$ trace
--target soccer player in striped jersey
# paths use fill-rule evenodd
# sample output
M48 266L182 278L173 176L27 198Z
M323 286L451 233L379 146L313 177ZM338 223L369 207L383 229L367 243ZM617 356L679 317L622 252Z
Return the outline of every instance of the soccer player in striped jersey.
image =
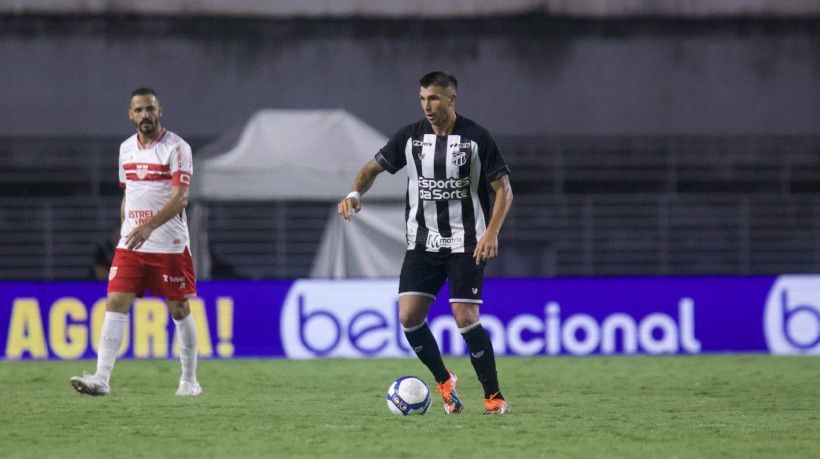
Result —
M508 404L500 392L492 343L480 321L479 306L482 302L483 270L487 261L498 256L498 235L512 202L513 196L508 175L510 171L489 132L474 122L455 112L457 81L453 75L438 70L421 77L419 96L425 119L402 128L389 141L359 172L347 197L338 204L338 213L347 220L361 209L361 197L373 184L377 175L386 170L392 174L407 167L406 235L408 244L400 275L399 290L399 318L408 341L418 357L432 372L444 401L445 413L461 413L463 404L456 392L458 383L456 375L444 366L437 343L426 322L427 313L444 283L449 279L452 313L469 349L471 362L485 393L485 414L504 414L509 411ZM495 195L495 202L490 209L490 189Z
M121 224L120 237L109 274L105 315L99 343L96 373L72 377L70 381L77 392L92 395L106 395L110 393L109 379L128 324L127 314L135 297L143 297L147 289L155 296L164 296L174 322L179 348L182 372L176 395L198 395L203 391L196 377L197 355L197 330L188 299L197 295L185 209L188 203L190 179L193 172L191 148L183 139L161 126L160 119L163 110L154 91L149 88L139 88L132 93L129 115L138 131L120 145L119 180L125 191L121 206Z

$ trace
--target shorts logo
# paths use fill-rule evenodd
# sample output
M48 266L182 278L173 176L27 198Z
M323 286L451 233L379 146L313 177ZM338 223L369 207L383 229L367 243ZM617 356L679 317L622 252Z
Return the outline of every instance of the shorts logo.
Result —
M186 285L185 280L186 279L182 276L176 277L163 274L163 278L164 282L169 283L177 283L179 284L179 288L180 290L184 290Z
M452 164L456 166L462 166L466 164L467 154L465 151L457 151L453 153L452 158Z
M185 278L181 276L178 277L170 276L163 274L163 278L164 282L177 283L184 282Z
M464 241L462 236L442 237L436 233L429 233L426 243L426 246L435 249L442 248L440 247L449 248L453 248L462 246Z
M774 354L809 354L816 355L820 354L820 283L815 276L786 275L778 277L770 290L767 298L763 321L766 340L769 351Z
M114 266L110 268L109 273L109 278L108 276L109 281L113 280L116 276L118 267Z
M146 164L138 164L136 165L137 171L137 175L139 179L143 179L147 176L148 172L148 165Z
M471 289L473 294L477 294L478 293L478 289L477 288L473 288Z
M482 357L484 354L484 350L479 351L474 353L471 353L472 357L477 359Z

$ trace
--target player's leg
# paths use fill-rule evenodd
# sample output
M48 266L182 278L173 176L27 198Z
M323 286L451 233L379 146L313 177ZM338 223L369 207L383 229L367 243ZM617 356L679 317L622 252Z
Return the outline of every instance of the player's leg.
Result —
M100 341L98 348L98 355L97 374L102 377L108 382L117 356L122 345L126 328L128 325L128 318L127 314L135 297L135 293L123 292L109 292L107 297L106 306L106 311L101 331Z
M458 380L455 374L449 371L445 366L437 343L426 321L426 317L434 298L421 295L400 295L399 300L399 319L402 324L408 342L421 362L426 365L436 380L437 392L441 393L444 404L444 411L448 414L461 412L463 405L457 393Z
M94 395L107 395L110 391L109 380L115 362L124 338L125 332L128 322L127 314L135 297L142 297L145 292L145 278L144 261L140 253L122 249L116 249L109 275L107 290L106 310L99 341L97 369L94 375L85 374L71 378L71 384L79 392Z
M179 347L181 368L182 372L178 389L176 395L197 395L201 394L202 390L197 380L196 373L198 352L197 341L197 328L188 300L177 301L166 299L170 313L175 324L175 329Z
M401 272L399 290L399 319L409 344L419 359L432 373L444 401L445 413L461 413L462 404L456 392L457 384L457 377L447 370L444 364L436 341L426 321L427 314L436 296L446 279L443 265L436 254L407 250Z
M497 374L493 347L489 335L480 322L479 311L479 305L475 303L452 302L451 305L456 322L470 352L470 359L477 376L485 391L485 399L499 392Z
M179 348L182 373L176 395L199 395L202 391L197 379L196 373L198 352L197 339L197 327L187 299L196 296L196 286L192 260L187 247L182 253L172 254L147 254L146 262L149 267L148 283L152 293L164 296L174 323L177 340Z
M409 249L405 254L401 270L399 284L399 320L402 326L409 344L419 358L430 370L436 381L440 383L449 379L449 374L443 363L438 345L427 324L426 320L429 309L446 279L443 266L434 254Z
M470 360L479 381L482 385L485 395L485 414L494 413L503 414L508 411L508 407L499 389L495 358L492 343L488 334L481 324L478 309L478 304L472 303L452 303L453 314L470 353Z
M91 395L106 395L110 393L110 376L123 341L128 321L127 313L135 296L134 293L112 291L108 293L106 304L106 311L102 326L98 348L98 356L96 372L92 375L85 372L82 376L71 377L71 385L79 392Z
M507 404L499 388L494 351L489 335L480 322L479 307L482 303L483 273L484 263L476 265L470 253L453 255L448 263L448 277L450 281L450 298L453 315L470 353L470 360L479 381L482 385L485 395L485 414L492 413L505 414L508 410Z
M440 382L448 380L449 374L445 367L436 341L425 320L433 299L427 296L406 294L399 297L399 320L402 325L407 340L419 359L428 367L436 380Z

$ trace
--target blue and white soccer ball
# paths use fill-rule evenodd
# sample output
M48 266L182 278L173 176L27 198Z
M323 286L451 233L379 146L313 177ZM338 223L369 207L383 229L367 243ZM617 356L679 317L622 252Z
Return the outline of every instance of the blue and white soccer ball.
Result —
M431 403L431 395L430 390L426 383L419 378L412 376L404 376L392 383L387 392L387 403L388 407L393 414L401 416L414 415L423 415L428 409Z

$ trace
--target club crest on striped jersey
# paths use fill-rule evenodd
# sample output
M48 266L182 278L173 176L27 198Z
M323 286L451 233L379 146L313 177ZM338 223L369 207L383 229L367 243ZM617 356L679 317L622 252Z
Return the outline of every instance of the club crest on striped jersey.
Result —
M463 166L467 161L467 152L460 150L453 152L451 161L454 166Z
M136 167L137 177L142 180L146 177L149 171L149 166L146 164L137 164Z

